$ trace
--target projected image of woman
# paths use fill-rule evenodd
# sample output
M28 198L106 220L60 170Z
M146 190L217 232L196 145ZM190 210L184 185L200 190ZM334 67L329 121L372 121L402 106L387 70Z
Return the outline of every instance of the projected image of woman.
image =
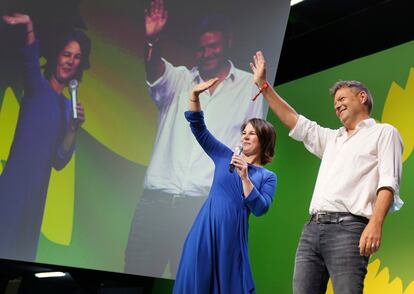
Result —
M24 27L26 35L25 47L21 50L24 68L24 96L20 105L19 115L14 137L7 162L0 179L0 257L5 258L29 260L35 260L49 181L52 167L58 170L64 168L71 158L75 147L76 134L79 128L85 120L84 110L81 104L77 104L78 119L72 119L71 102L61 93L72 79L81 80L83 71L89 67L90 40L80 31L74 31L64 36L61 43L51 57L48 57L43 77L39 62L39 43L35 36L32 22L29 16L21 14L15 14L11 16L3 16L2 19L7 25Z
M272 125L264 120L255 118L249 120L241 127L241 142L243 149L242 155L234 154L229 148L220 142L207 130L199 101L199 95L217 82L217 78L197 85L193 88L189 110L184 115L190 123L191 130L199 143L215 164L214 179L208 198L201 209L186 239L181 258L174 287L174 293L255 293L253 280L248 255L247 241L248 237L248 218L251 212L258 217L267 212L272 201L276 186L276 175L262 166L272 160L274 153L276 134ZM229 172L229 166L230 161L235 165L235 172Z

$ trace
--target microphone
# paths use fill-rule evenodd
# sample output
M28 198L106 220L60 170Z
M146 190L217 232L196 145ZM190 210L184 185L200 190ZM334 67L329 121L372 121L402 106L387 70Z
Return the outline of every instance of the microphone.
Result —
M74 79L69 82L69 90L71 98L72 110L72 118L76 120L78 118L77 107L76 109L77 103L77 99L78 81L75 79Z
M241 154L243 151L243 147L240 145L236 147L234 153L234 155L241 155ZM229 166L229 172L232 173L234 172L235 166L233 163L230 163Z

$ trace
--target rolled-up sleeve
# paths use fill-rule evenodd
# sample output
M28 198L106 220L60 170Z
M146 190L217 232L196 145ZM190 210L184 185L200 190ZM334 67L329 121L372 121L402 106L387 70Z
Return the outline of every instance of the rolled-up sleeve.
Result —
M165 71L162 76L158 78L155 82L151 83L146 81L148 88L149 93L152 99L160 110L162 110L166 108L170 105L177 93L180 93L184 88L187 83L188 70L186 67L182 66L175 67L170 63L164 59L162 59L165 65Z
M392 189L394 197L394 202L389 211L396 211L400 209L404 203L401 199L399 194L402 169L402 161L403 143L400 135L396 129L390 125L382 132L378 145L378 166L379 178L377 191L382 188L388 188Z
M294 128L289 132L289 136L295 140L303 142L307 150L320 158L322 158L324 152L328 141L337 134L337 130L333 130L328 128L323 128L316 123L299 114L297 122Z

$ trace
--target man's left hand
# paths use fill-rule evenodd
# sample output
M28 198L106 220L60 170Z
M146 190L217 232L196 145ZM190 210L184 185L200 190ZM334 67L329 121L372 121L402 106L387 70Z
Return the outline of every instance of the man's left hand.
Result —
M361 235L360 241L359 243L360 255L363 256L363 255L368 256L379 250L380 245L381 243L381 238L382 228L381 224L373 223L375 222L370 221L365 228Z

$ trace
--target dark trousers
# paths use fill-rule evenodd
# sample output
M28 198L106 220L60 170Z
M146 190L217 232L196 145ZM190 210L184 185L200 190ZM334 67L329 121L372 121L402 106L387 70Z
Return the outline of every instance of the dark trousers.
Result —
M335 294L362 294L364 281L367 271L367 266L369 257L361 256L358 248L360 237L366 225L364 222L356 221L345 221L338 223L318 223L315 221L309 221L304 227L299 243L296 255L293 283L293 294L324 294L326 291L328 279L331 278Z
M152 190L145 190L136 208L130 230L128 242L125 253L125 272L135 274L147 275L161 277L165 271L168 263L170 266L171 278L175 277L182 248L185 239L194 219L206 197L193 197L182 195L174 195Z

